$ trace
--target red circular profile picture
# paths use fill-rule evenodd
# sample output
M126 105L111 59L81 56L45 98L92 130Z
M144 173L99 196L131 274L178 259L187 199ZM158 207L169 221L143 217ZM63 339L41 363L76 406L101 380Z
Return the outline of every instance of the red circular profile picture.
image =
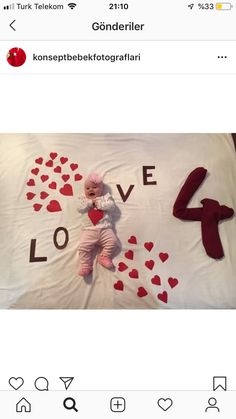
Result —
M10 65L14 67L18 67L21 66L25 63L26 59L26 54L24 50L20 48L16 47L9 49L7 56L7 60Z

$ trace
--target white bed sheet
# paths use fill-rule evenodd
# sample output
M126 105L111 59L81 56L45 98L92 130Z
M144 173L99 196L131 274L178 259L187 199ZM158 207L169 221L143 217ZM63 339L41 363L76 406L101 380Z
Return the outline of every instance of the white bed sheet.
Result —
M208 257L202 244L200 222L181 222L172 215L173 205L180 189L189 173L197 167L202 166L208 170L208 176L192 199L190 206L200 206L200 200L206 197L214 199L236 210L236 164L234 146L230 135L216 134L207 135L203 134L103 134L0 134L0 174L1 196L0 210L1 222L0 308L29 308L45 309L108 308L121 309L192 308L236 308L236 217L220 223L220 234L225 254L223 259L215 260ZM114 259L117 269L113 273L95 263L92 277L86 280L78 276L78 247L81 231L81 218L76 208L76 199L83 191L83 179L79 180L81 174L84 178L91 170L102 174L117 204L114 223L121 246ZM63 227L70 237L65 249L57 249L52 241L57 227ZM36 240L35 257L47 257L47 261L29 262L31 240ZM116 185L120 185L125 195L130 185L134 185L128 199L124 203ZM60 189L66 184L71 184L74 196L62 195ZM48 212L47 207L51 201L57 201L61 207L61 211ZM147 178L148 182L156 181L155 185L143 185L143 170L153 176ZM59 246L65 242L65 233L61 230L56 237ZM135 268L138 272L138 278L130 278L130 274ZM136 238L137 244L128 242L132 235ZM70 180L63 180L61 175L70 175ZM53 167L44 165L49 160L53 162ZM61 173L53 171L57 166L61 167ZM121 272L121 263L128 267ZM38 175L30 171L39 168ZM56 182L56 189L52 189L52 182ZM50 194L45 198L46 194L40 196L41 191Z

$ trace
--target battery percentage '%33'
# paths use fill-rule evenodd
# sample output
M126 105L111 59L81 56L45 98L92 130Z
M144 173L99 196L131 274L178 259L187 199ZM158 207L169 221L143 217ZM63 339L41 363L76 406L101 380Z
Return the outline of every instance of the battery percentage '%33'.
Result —
M214 3L197 3L199 4L191 3L193 4L188 4L189 9L191 10L195 7L196 7L200 10L214 10Z
M215 10L213 9L220 10L230 10L234 7L233 6L231 3L227 2L224 2L220 3L215 3L217 4L211 3L197 3L199 4L194 3L188 4L188 8L191 10L195 7L199 10Z

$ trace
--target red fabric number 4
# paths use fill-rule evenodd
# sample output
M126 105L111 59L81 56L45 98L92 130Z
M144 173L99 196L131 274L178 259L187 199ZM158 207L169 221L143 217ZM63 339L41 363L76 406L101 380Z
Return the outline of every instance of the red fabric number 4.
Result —
M178 218L184 220L197 221L201 221L202 241L206 251L207 255L215 259L221 259L224 255L222 245L219 234L218 227L219 220L227 219L233 216L234 210L224 205L220 205L218 201L207 198L201 200L202 207L196 208L186 208L189 202L205 178L207 171L204 167L198 167L190 173L178 195L173 208L173 215Z

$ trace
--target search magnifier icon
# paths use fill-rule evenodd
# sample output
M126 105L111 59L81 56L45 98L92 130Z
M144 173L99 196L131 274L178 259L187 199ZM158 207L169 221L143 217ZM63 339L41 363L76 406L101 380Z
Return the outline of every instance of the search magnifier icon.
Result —
M74 398L70 397L69 397L65 399L64 398L63 404L64 408L68 410L76 410L74 411L78 412L78 409L76 407L76 402Z

